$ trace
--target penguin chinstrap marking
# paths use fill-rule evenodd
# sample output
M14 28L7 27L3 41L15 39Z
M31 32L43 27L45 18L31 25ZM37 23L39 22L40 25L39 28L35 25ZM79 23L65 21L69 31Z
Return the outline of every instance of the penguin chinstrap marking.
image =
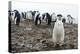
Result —
M64 41L64 35L65 35L64 31L65 33L64 28L62 21L61 20L57 20L55 23L52 36L52 39L54 43L54 46L56 46L56 44L59 44L60 46L63 45Z

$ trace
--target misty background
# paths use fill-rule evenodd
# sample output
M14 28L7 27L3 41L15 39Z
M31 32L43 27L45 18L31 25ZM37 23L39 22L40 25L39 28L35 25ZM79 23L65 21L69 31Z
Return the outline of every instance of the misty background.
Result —
M12 10L16 10L15 9L19 11L21 14L21 12L34 11L39 11L41 15L42 14L47 12L51 15L53 13L55 13L57 15L58 14L62 14L64 18L65 17L67 20L67 15L70 14L74 19L75 17L74 23L78 23L78 6L73 4L64 4L50 3L43 3L39 2L41 3L37 2L24 2L16 1L12 1Z

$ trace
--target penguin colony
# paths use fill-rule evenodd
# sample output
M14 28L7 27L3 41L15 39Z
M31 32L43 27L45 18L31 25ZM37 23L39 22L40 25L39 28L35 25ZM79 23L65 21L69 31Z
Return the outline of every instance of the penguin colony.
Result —
M41 14L40 13L39 11L33 11L23 12L20 14L18 10L13 10L15 11L11 11L7 12L9 13L9 20L13 21L15 25L19 25L21 19L25 19L24 20L26 19L33 20L35 25L38 25L42 23L42 22L46 23L48 23L46 24L50 26L53 21L54 25L53 23L54 26L52 36L52 41L54 42L54 46L56 46L58 43L61 47L62 44L64 44L64 38L65 34L64 31L65 33L64 28L64 23L66 23L66 18L61 18L64 17L60 14L59 13L56 17L55 13L53 13L50 15L49 13L45 13ZM71 15L67 15L69 23L69 24L73 24L73 19Z

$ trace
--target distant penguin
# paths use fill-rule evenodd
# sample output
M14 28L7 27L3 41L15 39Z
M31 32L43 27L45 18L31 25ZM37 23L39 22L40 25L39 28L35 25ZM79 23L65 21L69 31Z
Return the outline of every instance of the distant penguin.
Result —
M36 15L35 20L35 25L41 24L41 18L40 13Z
M11 13L11 20L14 21L15 16L15 12L13 10Z
M34 20L33 21L35 22L37 15L40 14L40 13L36 11L34 15Z
M33 20L32 15L32 14L29 10L26 14L26 19Z
M24 12L21 13L22 17L23 19L24 17Z
M46 24L51 25L51 17L49 13L44 13L42 19L42 21L48 23Z
M62 16L60 15L58 15L59 19L58 17L57 20L55 23L53 31L52 38L53 41L55 46L58 44L61 46L64 42L64 34L65 36L64 31L64 27L62 22L61 19Z
M48 25L51 25L51 17L49 13L46 13L48 21L47 19L48 22Z
M55 23L57 19L55 13L52 13L51 18L53 23Z
M15 11L14 23L17 25L19 25L20 21L20 14L17 10L13 10Z
M63 23L66 23L66 19L64 17L62 20Z
M67 15L69 23L69 24L73 24L73 19L74 19L71 15Z
M33 22L34 20L34 16L35 18L36 11L33 11L32 14Z

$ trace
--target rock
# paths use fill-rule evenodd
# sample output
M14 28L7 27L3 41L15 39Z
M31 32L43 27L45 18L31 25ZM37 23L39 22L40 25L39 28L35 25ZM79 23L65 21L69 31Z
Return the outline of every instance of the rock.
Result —
M40 50L43 48L42 43L37 43L34 47L33 45L33 49Z
M32 44L28 44L24 46L27 46L25 47L32 49Z
M49 34L53 32L51 30L53 29L53 25L49 26L45 24L41 25L43 24L35 26L33 22L29 20L24 20L26 21L21 22L20 26L18 27L15 25L13 24L15 23L11 24L11 39L12 43L11 44L13 49L12 52L27 52L40 51L45 50L43 51L49 50L53 50L60 49L58 50L65 49L72 49L70 48L74 49L78 48L78 27L76 25L74 26L66 24L65 29L65 34L66 32L64 39L65 37L64 42L65 44L60 48L56 48L54 47L54 43L52 41L52 36L53 35ZM59 45L55 46L58 47L58 46Z
M33 29L31 28L27 28L27 27L23 30L27 30L31 31Z

